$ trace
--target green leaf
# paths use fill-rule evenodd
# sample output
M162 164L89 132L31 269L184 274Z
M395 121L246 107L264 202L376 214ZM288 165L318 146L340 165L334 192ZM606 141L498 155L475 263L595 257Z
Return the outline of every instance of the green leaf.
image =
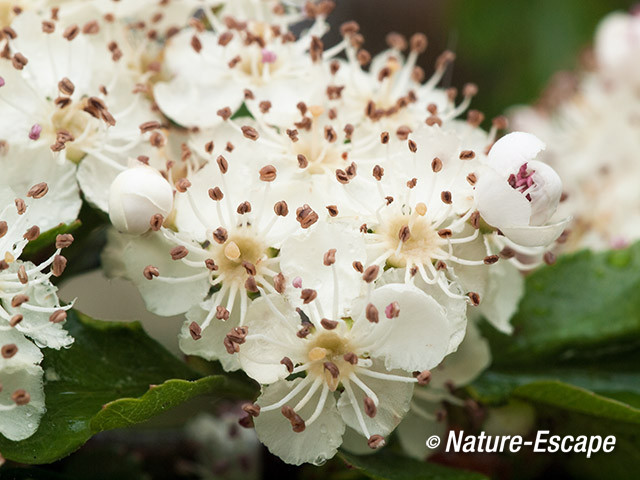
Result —
M40 234L37 238L26 245L23 252L23 258L30 258L40 253L42 250L55 244L56 236L60 234L72 233L78 229L82 224L80 220L76 220L69 224L61 224Z
M40 464L52 462L69 454L81 446L93 435L104 430L129 426L144 421L197 395L208 393L238 396L250 395L252 390L239 383L233 383L222 376L198 378L198 374L146 335L139 323L99 322L71 309L66 326L76 340L70 349L58 351L44 349L45 390L47 410L36 433L22 442L11 442L0 435L0 450L5 458L23 463Z
M427 462L422 462L396 454L386 449L374 455L355 455L345 452L339 453L343 460L350 465L360 470L369 477L378 480L482 480L488 478L480 474L462 470L454 469Z
M526 278L526 293L513 320L514 334L509 336L487 331L494 355L493 364L498 367L545 363L553 366L560 360L591 360L597 357L604 357L633 349L640 345L640 281L640 242L626 249L599 253L584 251L560 258L556 265L540 269Z

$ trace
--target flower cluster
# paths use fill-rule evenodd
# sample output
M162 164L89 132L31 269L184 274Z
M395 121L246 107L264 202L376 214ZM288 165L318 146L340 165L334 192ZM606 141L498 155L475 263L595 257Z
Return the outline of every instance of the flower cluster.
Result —
M536 107L518 107L512 114L514 126L534 132L549 145L543 158L560 173L565 183L565 200L561 209L576 216L566 248L572 250L583 247L599 249L624 247L640 237L640 209L640 198L634 184L638 174L637 152L640 145L638 87L640 83L640 70L635 59L640 51L640 16L637 11L629 15L621 12L612 13L603 19L597 29L593 50L585 58L583 71L579 73L560 72L554 78Z
M329 47L324 40L333 3L327 0L311 3L250 0L120 1L72 1L49 10L46 0L13 10L11 24L4 29L0 76L1 129L5 144L75 178L86 200L107 213L113 225L102 261L107 272L133 281L150 311L162 315L187 314L179 342L184 353L219 361L227 371L240 369L263 386L259 399L245 406L244 426L254 425L261 442L288 463L320 463L333 456L339 446L379 448L409 412L429 421L443 418L421 402L454 401L449 385L464 385L489 362L489 353L473 322L481 315L505 334L522 291L521 271L554 260L550 250L568 223L555 217L563 186L556 172L537 158L545 145L531 134L514 133L497 140L507 122L494 118L489 133L481 128L485 115L468 107L478 88L468 83L461 92L438 85L455 56L449 50L441 54L430 77L416 63L429 44L425 35L387 35L388 49L372 58L355 21L340 25L341 41ZM77 215L78 189L65 191L69 220Z

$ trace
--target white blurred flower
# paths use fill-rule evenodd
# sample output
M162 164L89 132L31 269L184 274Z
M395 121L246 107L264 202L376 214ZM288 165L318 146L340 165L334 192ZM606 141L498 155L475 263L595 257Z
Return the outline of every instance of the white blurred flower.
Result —
M640 68L636 60L640 51L640 13L628 14L620 12L615 12L606 16L599 24L595 34L594 51L598 68L601 75L615 84L622 84L629 83L637 85L640 81Z

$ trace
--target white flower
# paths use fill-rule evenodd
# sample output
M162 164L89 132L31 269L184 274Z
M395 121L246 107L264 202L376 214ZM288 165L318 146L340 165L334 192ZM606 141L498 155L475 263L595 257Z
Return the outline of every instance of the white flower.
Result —
M428 369L435 367L445 355L458 345L451 342L464 326L464 319L450 315L434 299L415 287L403 284L389 284L375 289L373 282L379 269L372 267L363 273L364 293L356 298L347 296L352 289L348 278L342 278L338 273L336 260L341 258L340 247L325 253L323 269L333 269L333 301L331 306L320 298L328 289L301 288L299 302L288 301L283 296L265 293L250 306L245 326L232 329L223 342L230 352L238 351L241 366L247 374L265 386L255 406L246 409L253 415L259 439L274 453L289 463L320 463L335 454L347 426L364 436L372 449L384 445L384 437L394 429L408 409L414 383L428 381ZM287 380L288 375L302 373L303 377Z
M485 167L480 171L475 193L478 209L482 217L489 225L499 228L506 237L525 247L547 246L558 238L568 223L567 219L551 224L547 223L556 211L562 192L562 183L557 173L545 163L534 159L545 146L535 135L519 132L515 132L507 135L495 143L489 153Z
M119 231L135 235L144 233L151 228L151 220L154 215L168 216L173 206L173 190L170 184L153 168L143 165L139 165L128 169L120 173L115 179L111 185L109 196L109 214L111 222Z
M616 84L617 83L623 84L627 83L637 85L640 80L640 68L637 64L636 60L640 50L640 17L639 13L631 14L615 12L608 15L599 23L595 36L595 43L594 48L599 74Z
M79 183L88 199L102 209L106 210L108 186L118 173L125 169L129 158L143 154L150 155L154 149L146 140L152 140L153 133L141 133L140 124L157 121L158 116L151 111L151 102L143 96L143 89L137 88L128 67L110 52L106 36L98 36L78 27L59 25L52 21L51 33L42 32L43 18L27 11L16 18L11 26L17 35L9 41L12 58L0 61L0 101L12 114L0 116L3 138L11 145L19 145L26 148L46 148L53 152L51 161L85 163L78 172Z

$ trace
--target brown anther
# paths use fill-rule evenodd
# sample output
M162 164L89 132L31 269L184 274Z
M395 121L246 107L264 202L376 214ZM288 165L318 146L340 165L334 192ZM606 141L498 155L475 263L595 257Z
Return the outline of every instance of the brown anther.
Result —
M472 186L474 186L475 185L477 181L477 176L473 173L471 173L467 175L466 179L468 183Z
M459 158L462 160L470 160L475 158L475 152L471 150L464 150L460 153Z
M479 127L482 123L483 122L485 117L483 113L477 110L469 110L467 114L467 122L471 125L475 127Z
M216 243L221 244L225 243L228 239L228 235L227 230L222 227L218 227L213 233L213 237L216 242Z
M60 255L55 255L51 268L51 271L55 277L59 277L64 271L67 265L67 260L64 256Z
M357 261L354 261L352 264L353 268L360 273L363 273L364 269L364 268L361 262Z
M260 178L261 181L270 182L274 181L276 178L277 173L276 168L272 165L268 165L263 167L262 167L259 172Z
M216 265L214 260L210 258L206 259L205 259L204 263L206 268L211 271L215 271L218 270L218 266Z
M6 234L8 230L8 225L6 221L0 221L0 238L4 237Z
M218 166L221 173L223 174L227 173L229 165L228 166L228 161L226 160L224 156L221 155L217 157L216 162Z
M438 271L442 271L447 269L447 266L445 262L441 260L438 260L435 265L435 269Z
M334 264L336 260L336 249L330 249L325 253L323 258L323 262L325 266L330 266Z
M556 258L555 254L549 251L548 251L544 253L543 258L544 262L548 265L552 265L556 262Z
M75 24L73 24L66 28L63 33L63 38L68 39L66 40L71 41L76 38L80 31L79 27Z
M326 206L328 213L331 217L335 217L337 216L339 212L337 206L335 205L328 205L330 206Z
M222 46L226 46L232 39L233 37L233 33L229 31L227 31L219 35L218 40L218 44Z
M416 142L410 139L408 141L408 147L411 152L414 153L417 151L417 146Z
M436 62L436 70L444 70L448 65L454 61L456 57L454 53L450 51L446 50L437 57Z
M364 408L365 414L371 418L375 417L377 413L377 408L374 402L370 397L366 396L364 398Z
M412 132L411 128L405 125L403 125L398 128L396 132L396 137L397 135L398 139L403 141L408 139L409 134L413 133Z
M226 336L224 337L223 344L228 354L232 355L238 352L239 352L239 345L233 342ZM252 417L247 417L250 418Z
M360 31L360 27L358 23L354 21L348 21L341 24L340 29L340 33L343 37L347 37L355 34L359 32Z
M321 322L321 326L327 330L334 330L338 325L338 321L326 319L327 318L322 318L320 324Z
M14 327L20 323L23 319L24 318L23 315L19 314L16 314L12 316L9 322L10 327Z
M421 372L420 372L416 375L415 376L419 385L424 386L428 385L431 379L432 374L429 370L425 370Z
M241 407L243 411L250 415L252 417L258 417L261 409L259 405L252 403L246 403Z
M417 178L413 177L415 178L413 178L406 182L406 184L409 189L414 189L417 184Z
M336 60L333 60L330 64L330 71L332 75L334 75L339 71L340 67L340 62Z
M147 165L149 165L149 157L144 155L141 155L137 157L137 160L141 163Z
M350 180L348 175L346 171L342 169L336 169L336 178L339 183L344 184L348 184Z
M35 199L39 199L45 196L49 189L47 183L41 182L31 187L27 193L26 197L30 197Z
M150 144L155 148L159 148L163 147L166 143L166 139L165 138L160 132L154 131L151 135L149 139Z
M298 102L296 105L296 107L300 112L303 117L306 113L308 109L307 105L303 102Z
M385 438L380 435L375 434L370 437L369 438L367 442L368 446L372 449L378 449L383 447L386 443Z
M175 247L170 250L170 255L172 259L172 260L176 261L185 258L188 254L189 252L187 248L181 245Z
M151 265L149 265L144 268L143 272L143 276L148 280L152 280L153 277L158 277L159 275L159 269Z
M436 115L430 115L425 121L425 122L428 126L439 125L437 126L442 126L442 121L440 117Z
M303 229L308 228L317 222L318 218L319 218L317 214L309 205L306 204L301 207L297 208L296 213L296 219L300 224Z
M45 33L50 34L54 32L55 30L55 23L51 21L47 20L46 20L42 22L42 31Z
M381 268L377 265L371 265L365 269L362 277L365 282L368 283L375 281L378 276L380 269Z
M72 101L69 97L65 97L59 96L54 101L54 105L60 109L64 109L65 108L72 103Z
M302 154L298 154L297 156L298 166L303 169L307 167L309 162L308 161L306 157Z
M313 289L307 289L302 289L300 297L302 299L304 304L308 304L317 298L317 291Z
M220 305L219 305L217 306L216 307L216 311L215 315L216 319L224 321L227 321L230 317L230 312L224 307Z
M450 191L442 191L441 194L441 201L446 204L451 204L452 202L452 195Z
M478 306L480 303L480 296L478 293L474 292L469 292L467 295L471 302L473 306Z
M236 212L241 215L252 212L252 208L250 202L246 201L244 201L238 205Z
M20 216L26 212L26 204L23 199L18 198L16 199L15 200L15 204L17 212Z
M425 72L423 68L419 66L415 66L412 71L411 76L412 80L417 83L420 84L424 81L425 77Z
M244 89L243 91L244 99L247 100L254 100L255 98L255 96L253 92L249 89Z
M463 90L463 95L466 97L471 97L475 96L478 92L478 86L472 83L469 83L464 85Z
M147 121L139 125L140 132L144 134L145 133L158 129L162 128L161 122L157 121Z
M253 417L250 415L245 415L238 420L238 424L244 428L249 429L254 428L254 424ZM235 351L234 351L230 353L235 353ZM226 338L225 341L226 342ZM226 343L225 344L226 347Z
M287 203L283 200L279 201L274 204L274 210L275 214L282 217L287 216L289 212Z
M16 294L11 300L11 307L14 308L20 307L22 304L29 301L29 297L27 295L23 294Z
M185 193L190 186L191 188L191 183L188 179L184 178L182 178L175 182L175 187L177 191L181 193Z
M97 21L95 20L91 20L84 24L82 28L82 33L86 35L92 35L96 34L100 31L100 27Z
M478 211L474 211L470 217L469 220L470 225L477 230L480 226L480 214Z
M365 223L361 225L359 229L361 233L368 233L368 228L366 223Z
M309 53L313 62L317 62L321 60L324 48L324 44L320 38L316 36L312 36L310 45L309 49Z
M224 195L220 188L216 186L217 187L211 188L208 190L208 194L211 199L215 201L219 201L223 199Z
M336 133L332 126L325 126L324 129L324 138L330 143L334 143L337 139L338 138Z
M440 158L436 157L432 160L431 167L433 172L436 173L441 171L443 167L443 164Z
M242 59L241 58L238 54L237 56L233 57L227 64L229 68L233 69L237 64L241 62Z
M505 130L508 126L508 121L506 117L504 116L498 116L493 119L492 120L492 125L498 130Z
M212 153L214 149L214 142L212 141L210 141L205 144L205 150L208 154L212 154Z
M230 332L225 336L234 343L240 345L245 343L246 336L248 335L248 326L242 326L240 327L236 327L232 328Z
M490 265L494 264L499 261L499 258L501 258L497 255L491 255L484 257L483 262L486 265Z
M0 351L3 358L6 359L12 358L18 351L18 347L14 344L6 344L8 345L3 345Z
M50 315L49 320L50 322L55 324L64 322L67 318L67 312L64 310L60 309L55 311Z
M305 323L301 329L297 331L296 335L300 338L306 338L311 332L311 326Z
M356 365L358 362L358 357L355 353L351 352L349 352L345 354L344 353L343 358L344 360L352 365Z
M255 141L259 138L259 134L257 130L254 128L250 126L242 126L241 129L244 136L245 137L253 141Z
M31 398L29 394L25 390L21 389L17 389L11 396L12 401L13 400L16 405L21 406L26 405L30 402Z
M389 132L385 132L382 132L380 136L381 142L383 144L388 144L390 139L390 135Z
M202 44L199 38L195 35L193 35L191 39L190 44L193 49L196 53L200 53L202 49Z
M345 172L348 177L350 180L356 176L357 170L357 165L353 161L347 168L346 166Z
M22 54L18 52L19 53L15 53L11 59L12 63L12 66L17 70L22 70L28 63L28 59Z
M284 275L281 272L279 273L273 277L273 282L274 288L276 292L281 294L284 293L286 284Z
M379 165L375 165L372 173L373 177L378 181L380 181L382 178L384 174L384 168Z
M385 39L388 46L393 49L400 51L404 51L408 45L407 40L405 36L399 33L395 32L391 32L386 35Z
M345 138L347 139L351 139L352 136L355 129L355 127L351 124L347 124L344 128Z
M290 420L290 419L294 418L296 414L292 407L286 405L281 408L281 412L284 417Z
M410 229L408 225L404 225L404 226L400 228L399 232L398 237L400 241L405 242L409 240L411 236L411 234Z
M202 337L201 333L202 333L201 327L195 322L191 322L189 326L189 332L193 340L197 341L198 340Z
M379 313L377 308L371 303L369 303L366 307L365 311L365 315L368 321L372 323L378 323L379 321Z
M246 290L250 292L255 293L259 292L259 290L255 279L253 276L249 276L245 282L244 286Z
M216 114L221 117L224 121L228 120L232 115L232 110L228 107L224 107L224 108L217 110Z
M246 261L242 261L242 265L245 270L249 276L250 275L255 276L257 273L256 267L253 263Z
M370 53L366 50L365 49L361 49L356 53L356 58L360 65L364 66L368 65L371 61L372 57Z
M23 238L30 242L38 238L40 234L40 228L36 225L35 225L31 227L24 233Z
M21 284L27 284L28 282L28 275L27 277L26 269L24 265L21 265L18 270L17 272L17 276Z
M412 52L422 53L427 49L428 41L426 35L419 33L415 33L410 39L410 48Z
M452 232L450 229L444 228L437 231L438 235L442 238L449 238L452 236Z
M58 83L58 88L61 93L65 95L70 96L74 93L75 87L73 83L69 78L65 77Z
M323 362L323 366L325 371L328 371L332 378L336 379L339 377L340 373L339 369L335 363L331 362Z
M504 247L499 253L499 256L504 259L509 259L515 257L516 253L516 252L513 248L506 246L508 247Z

